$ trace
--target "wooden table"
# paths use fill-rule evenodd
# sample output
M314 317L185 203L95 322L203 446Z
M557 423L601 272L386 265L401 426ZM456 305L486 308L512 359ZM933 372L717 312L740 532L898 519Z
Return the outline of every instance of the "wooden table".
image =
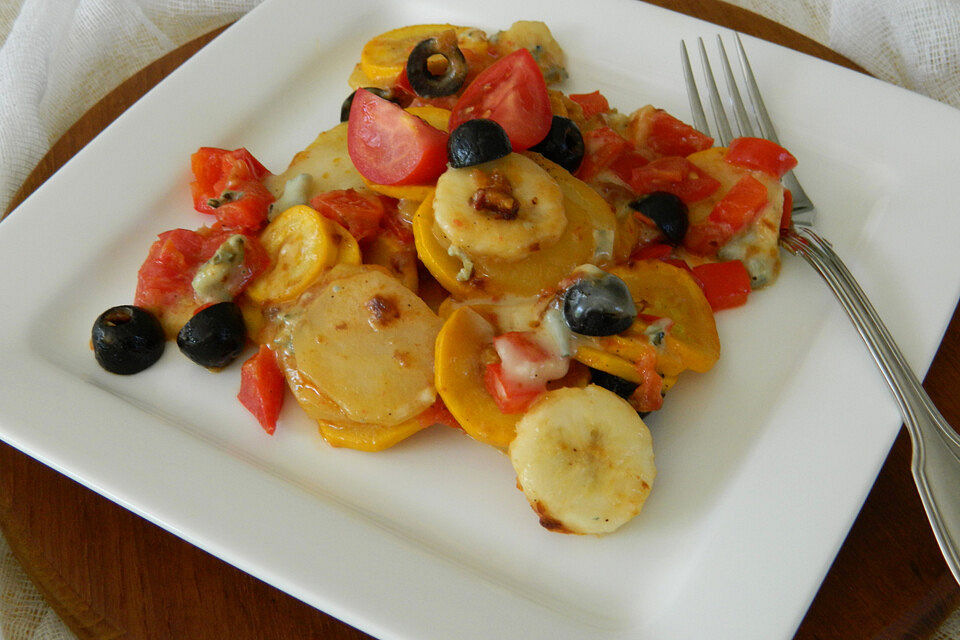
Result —
M351 640L370 637L275 589L179 539L0 442L0 527L18 558L65 622L83 639L131 638L252 639L321 638ZM901 432L860 514L798 632L797 640L832 639L925 638L960 601L960 590L949 573L929 529L909 474L909 440ZM20 190L15 206L147 90L218 34L219 30L180 48L138 73L97 104L56 143ZM828 49L767 19L715 0L653 0L656 4L715 22L856 69L855 65ZM960 426L960 397L953 392L960 387L960 315L956 312L924 385L950 423Z

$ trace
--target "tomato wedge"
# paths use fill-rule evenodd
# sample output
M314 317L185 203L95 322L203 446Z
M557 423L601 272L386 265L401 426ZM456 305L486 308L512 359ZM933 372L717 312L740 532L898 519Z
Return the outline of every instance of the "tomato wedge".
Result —
M358 89L353 100L348 123L348 152L353 163L362 176L375 183L389 185L430 184L445 170L447 161L446 147L448 134L435 128L398 106L363 89Z
M549 131L553 116L543 74L528 50L519 49L497 61L478 75L459 98L451 114L449 126L451 131L464 122L472 119L483 118L492 119L503 127L509 138L514 151L522 151L540 142Z
M779 145L766 139L747 137L741 137L733 140L730 144L724 158L729 163L748 168L762 171L780 178L788 171L797 166L797 160L791 153Z
M246 361L241 368L241 386L237 397L241 404L253 414L266 432L271 435L275 432L277 419L282 407L285 389L285 379L276 361L275 355L267 346L261 345L257 353Z

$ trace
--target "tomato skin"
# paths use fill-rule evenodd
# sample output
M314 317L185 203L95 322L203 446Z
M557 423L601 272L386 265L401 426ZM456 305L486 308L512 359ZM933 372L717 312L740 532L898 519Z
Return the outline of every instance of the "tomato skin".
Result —
M530 405L546 391L546 386L530 386L518 384L511 379L505 376L501 362L486 365L484 376L485 388L492 397L503 414L524 413Z
M750 275L740 259L724 262L703 264L692 268L694 275L701 287L707 300L714 311L740 306L746 303L751 289Z
M347 229L358 242L376 236L386 212L383 204L379 198L367 198L351 188L346 190L336 190L323 193L310 200L310 206L317 210L320 214L336 222Z
M754 221L769 199L766 187L755 178L749 175L744 175L713 208L708 219L712 223L729 225L735 234Z
M640 374L641 382L627 401L640 413L659 410L663 405L662 384L662 379L656 371L656 353L650 346L635 363L635 367Z
M424 428L430 427L435 424L439 424L453 428L462 430L462 427L446 406L439 394L434 404L417 416L418 423Z
M590 181L605 169L609 167L624 153L632 149L632 143L609 127L599 127L583 134L585 150L583 161L575 174L578 178L586 182Z
M569 98L580 106L583 111L584 118L588 119L597 114L608 112L610 108L607 100L598 90L588 94L570 94Z
M266 223L268 206L275 199L260 181L269 174L265 167L244 148L231 151L209 147L202 147L191 156L191 168L194 175L191 190L195 209L200 212L215 215L223 226L255 233ZM221 199L224 193L228 191L243 194L237 199L215 206L211 202Z
M353 163L362 176L375 183L389 185L430 184L445 170L447 162L446 146L448 134L431 126L421 119L405 111L400 107L363 89L358 89L353 101L348 122L348 151Z
M253 414L265 431L271 435L275 432L277 420L281 411L285 394L285 381L274 354L266 345L261 345L257 353L247 360L241 367L241 386L237 397L241 404Z
M653 152L660 156L687 156L695 152L707 149L713 146L714 140L661 109L656 111L650 118L649 127L645 143Z
M747 137L733 139L730 144L724 158L729 163L755 170L759 170L774 176L780 178L788 171L797 166L797 159L788 151L779 145L766 139Z
M664 157L634 169L626 182L639 196L658 191L665 191L675 195L688 204L710 197L720 186L719 181L706 174L684 157Z
M549 132L553 114L543 75L529 51L525 49L519 49L495 62L481 72L477 76L464 91L453 108L449 123L450 132L468 119L487 118L493 120L502 126L510 139L513 151L522 151L540 142Z

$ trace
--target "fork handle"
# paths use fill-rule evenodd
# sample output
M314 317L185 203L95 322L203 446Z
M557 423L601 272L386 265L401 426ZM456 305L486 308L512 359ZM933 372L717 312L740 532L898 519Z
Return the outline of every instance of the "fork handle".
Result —
M939 412L915 375L881 319L855 279L828 241L807 227L797 226L781 235L781 242L790 252L803 258L821 275L839 301L871 352L898 404L913 445L911 469L923 505L947 564L956 580L960 583L960 437Z

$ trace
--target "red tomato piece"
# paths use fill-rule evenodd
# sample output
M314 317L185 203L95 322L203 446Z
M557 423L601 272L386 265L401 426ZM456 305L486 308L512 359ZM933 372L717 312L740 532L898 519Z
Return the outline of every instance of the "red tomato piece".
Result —
M786 172L794 168L798 163L795 157L788 151L779 145L766 139L748 137L736 138L730 143L724 159L731 164L765 172L778 178L782 177Z
M541 395L546 391L545 385L541 386L531 386L519 384L504 375L502 363L495 363L486 365L484 376L484 383L487 391L493 398L502 413L523 413Z
M275 431L277 422L283 403L285 392L285 381L274 354L266 345L261 345L257 353L247 360L241 367L241 386L237 397L243 406L249 410L267 433L272 435Z
M575 175L583 181L590 181L607 168L624 153L631 150L632 146L629 141L609 127L601 127L588 131L583 134L585 150L584 158Z
M683 246L692 253L702 256L715 255L721 247L727 243L734 235L732 229L729 225L722 225L705 222L690 225L684 237Z
M320 214L338 223L347 229L358 242L376 236L386 212L382 202L377 198L369 198L364 196L352 189L325 192L310 200L310 206L317 210Z
M503 127L509 138L514 151L522 151L540 142L549 132L553 116L545 81L541 71L529 51L525 49L520 49L498 60L480 73L466 89L458 100L451 114L449 125L451 131L464 122L472 119L485 118L493 120Z
M260 182L270 172L244 148L231 151L216 148L202 147L191 156L191 167L194 177L191 187L195 209L200 212L216 215L222 225L257 233L266 221L267 208L274 198Z
M767 188L755 178L749 175L745 175L735 184L713 208L708 218L711 223L729 226L734 234L754 221L768 201L768 195Z
M446 146L448 134L431 126L423 120L407 112L402 108L363 89L358 89L353 100L348 123L348 152L357 170L366 178L375 183L389 185L426 184L433 182L446 168L447 160Z
M649 127L645 141L645 145L660 156L687 156L695 152L712 147L714 140L661 109L650 116Z
M632 149L628 149L621 152L613 161L610 165L610 169L622 180L629 185L632 179L634 171L648 164L650 160Z
M227 201L215 208L213 212L220 224L226 227L247 233L258 233L266 223L269 206L274 200L273 196L263 184L257 181L248 181L237 184L235 189L228 191L232 193L239 194L235 200Z
M673 250L672 246L665 244L656 243L637 248L630 256L630 260L661 260L670 256Z
M745 304L751 289L751 282L749 273L741 261L734 260L725 262L703 264L693 268L693 273L700 285L708 302L714 311L739 306Z
M442 399L438 396L434 404L417 416L418 423L425 428L437 424L463 430L461 426L446 406Z
M717 180L703 172L686 158L678 157L668 157L658 159L633 170L627 183L639 196L658 191L664 191L672 193L688 204L707 198L721 186Z
M790 229L792 225L792 213L793 201L792 192L788 189L784 189L784 198L783 207L780 224L780 229L781 233Z
M659 410L663 405L662 384L662 379L656 371L656 353L651 346L635 363L635 367L640 374L641 382L629 399L630 404L639 412L646 412Z
M584 118L588 119L597 114L606 112L610 110L609 104L606 98L598 91L587 94L570 94L569 98L582 107Z

